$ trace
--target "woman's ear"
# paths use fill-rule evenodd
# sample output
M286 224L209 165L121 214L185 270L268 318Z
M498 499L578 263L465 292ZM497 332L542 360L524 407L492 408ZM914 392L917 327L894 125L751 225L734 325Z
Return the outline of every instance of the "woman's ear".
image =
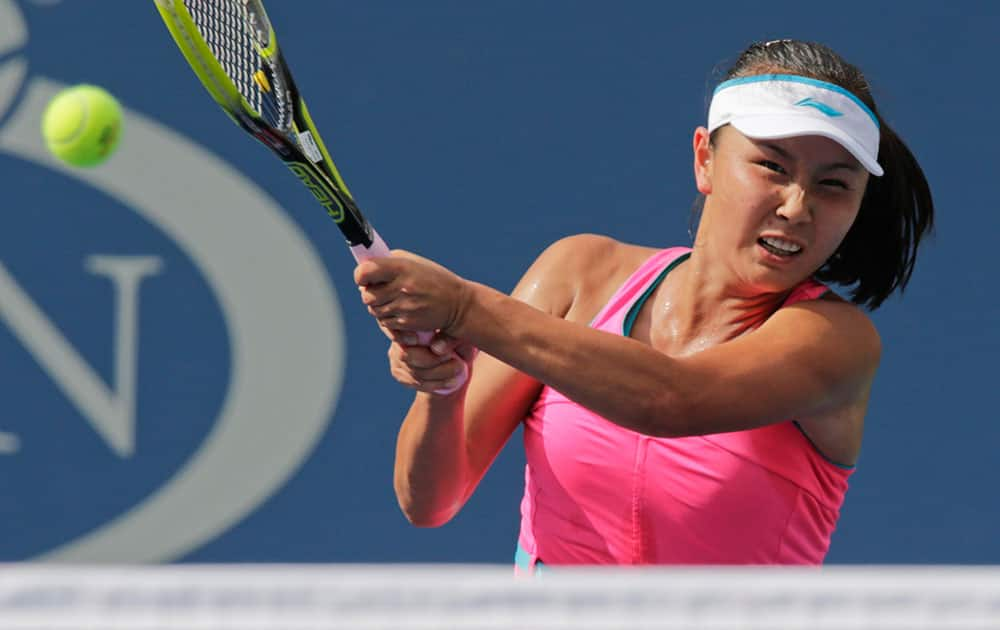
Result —
M713 149L710 143L710 135L706 127L698 127L695 131L693 140L694 170L697 188L700 193L706 195L710 194L712 190L712 163Z

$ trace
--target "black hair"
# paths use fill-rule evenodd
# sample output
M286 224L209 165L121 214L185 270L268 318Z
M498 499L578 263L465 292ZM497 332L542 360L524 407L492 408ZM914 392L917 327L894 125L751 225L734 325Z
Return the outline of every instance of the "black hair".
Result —
M920 241L933 227L933 202L929 185L921 167L904 142L879 114L867 80L859 69L823 44L786 39L753 44L744 50L721 80L764 74L793 74L812 78L838 85L857 96L877 117L880 127L880 138L878 160L884 171L883 176L869 178L857 218L836 251L814 275L818 280L850 287L851 302L875 310L894 291L904 289L912 274Z

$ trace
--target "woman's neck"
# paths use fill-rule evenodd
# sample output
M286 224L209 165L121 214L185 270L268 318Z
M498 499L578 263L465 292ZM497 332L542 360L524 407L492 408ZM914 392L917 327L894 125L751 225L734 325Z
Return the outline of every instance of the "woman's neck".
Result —
M730 340L758 327L777 310L787 297L788 291L780 293L755 293L743 283L723 265L714 264L705 252L696 247L686 261L677 267L651 297L651 340L656 345L666 344L680 353L686 354Z

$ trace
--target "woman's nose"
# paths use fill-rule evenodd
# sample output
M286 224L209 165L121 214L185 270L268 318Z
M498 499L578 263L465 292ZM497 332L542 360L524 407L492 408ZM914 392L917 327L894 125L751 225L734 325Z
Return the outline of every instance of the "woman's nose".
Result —
M811 220L812 216L811 204L805 188L797 184L792 184L786 190L780 205L777 209L778 215L793 223L798 223Z

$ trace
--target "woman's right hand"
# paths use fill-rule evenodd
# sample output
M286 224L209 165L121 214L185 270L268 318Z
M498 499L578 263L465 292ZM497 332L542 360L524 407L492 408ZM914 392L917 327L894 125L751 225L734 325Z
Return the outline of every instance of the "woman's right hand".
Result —
M465 371L462 366L462 361L467 365L471 375L472 362L478 352L474 346L443 333L436 333L428 346L418 345L416 334L411 332L390 330L383 327L383 331L392 342L388 351L388 355L391 375L401 384L421 392L433 393L437 395L456 386L458 380L462 378ZM448 394L464 391L468 383L467 379L463 386Z

